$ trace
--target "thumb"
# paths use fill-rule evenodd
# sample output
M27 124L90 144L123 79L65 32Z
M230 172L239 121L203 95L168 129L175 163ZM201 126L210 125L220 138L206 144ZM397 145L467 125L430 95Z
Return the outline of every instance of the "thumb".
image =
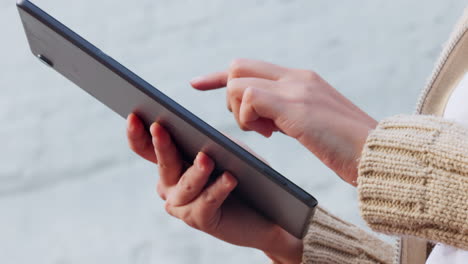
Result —
M274 122L278 118L281 113L281 106L279 97L270 90L249 87L244 91L239 112L239 121L245 126L253 130L258 132L267 137L271 136L273 132L278 130Z

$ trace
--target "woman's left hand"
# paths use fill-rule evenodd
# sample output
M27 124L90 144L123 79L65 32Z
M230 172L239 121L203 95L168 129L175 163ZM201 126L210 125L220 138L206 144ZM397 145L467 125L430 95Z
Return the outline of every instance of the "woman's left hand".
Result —
M165 209L171 215L180 219L190 226L232 244L260 249L276 263L292 264L300 263L302 256L302 241L296 238L252 208L236 196L230 194L237 185L236 175L232 175L228 172L224 172L212 182L208 180L215 167L214 161L204 153L200 152L191 165L187 165L182 159L179 151L167 130L155 122L150 128L151 135L146 131L142 122L136 115L132 114L128 116L128 124L127 135L130 148L143 158L159 165L159 180L156 189L161 198L166 200Z

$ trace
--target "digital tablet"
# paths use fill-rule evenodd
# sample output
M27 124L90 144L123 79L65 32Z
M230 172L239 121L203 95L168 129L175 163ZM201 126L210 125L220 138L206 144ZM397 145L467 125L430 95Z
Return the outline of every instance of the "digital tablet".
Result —
M296 237L303 238L310 219L317 204L316 199L260 160L174 101L160 91L104 53L29 1L21 0L16 3L32 53L41 61L61 74L124 118L134 111L148 128L152 122L157 121L168 130L187 162L192 163L195 156L199 151L204 152L215 161L217 172L229 171L237 178L238 184L235 193L250 206Z

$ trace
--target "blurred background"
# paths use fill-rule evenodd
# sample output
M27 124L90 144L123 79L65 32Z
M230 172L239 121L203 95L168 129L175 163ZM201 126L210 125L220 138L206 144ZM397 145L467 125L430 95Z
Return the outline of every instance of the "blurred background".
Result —
M443 44L466 4L466 0L395 1L259 0L218 1L212 0L140 0L126 1L104 0L34 0L36 4L215 127L243 141L268 160L274 168L315 196L323 206L342 218L365 228L365 223L359 218L356 190L342 181L296 142L279 134L268 140L253 133L242 132L226 109L224 91L198 92L190 88L188 81L199 75L226 68L232 59L240 57L259 59L291 67L314 70L376 119L400 113L409 113L414 110L417 97L430 73ZM155 184L158 177L156 167L133 154L128 148L125 135L125 121L67 80L35 60L31 54L13 0L2 0L0 4L1 59L0 74L0 263L44 263L61 264L84 263L193 263L269 263L259 251L229 245L188 227L180 221L166 215L162 202L155 193Z

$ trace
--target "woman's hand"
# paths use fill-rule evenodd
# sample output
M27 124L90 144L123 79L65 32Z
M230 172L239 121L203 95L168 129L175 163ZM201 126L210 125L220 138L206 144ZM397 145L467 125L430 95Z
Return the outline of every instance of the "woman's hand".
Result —
M147 133L142 123L135 114L131 114L128 118L127 134L130 148L144 158L159 165L159 181L157 185L157 191L161 198L166 201L165 208L170 215L180 219L190 226L232 244L260 249L277 263L300 263L302 256L302 241L294 237L253 210L245 205L230 194L237 184L235 177L226 171L212 183L208 183L209 177L215 165L208 156L200 152L191 166L186 166L181 159L180 154L165 129L155 122L150 129L151 135Z
M227 87L227 107L233 114L241 129L255 131L267 137L271 136L273 132L280 131L296 139L313 153L323 162L348 183L356 185L358 159L369 131L377 126L377 122L337 91L317 74L311 71L286 68L264 62L245 59L238 59L233 62L228 70L193 79L191 83L194 88L201 90L208 90Z

